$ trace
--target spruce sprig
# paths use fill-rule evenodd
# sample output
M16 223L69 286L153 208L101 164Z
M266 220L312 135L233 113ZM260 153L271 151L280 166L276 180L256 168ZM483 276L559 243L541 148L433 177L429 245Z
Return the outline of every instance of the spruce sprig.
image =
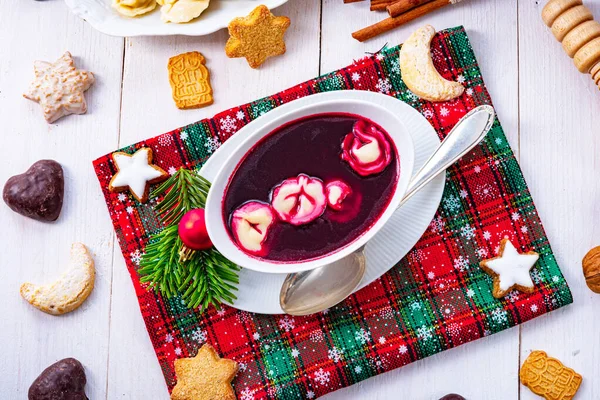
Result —
M218 309L220 304L224 301L231 303L237 299L233 292L237 289L239 267L227 259L214 247L208 250L193 252L189 258L182 260L180 254L183 244L178 234L178 223L185 213L196 208L204 208L210 185L206 179L186 169L181 169L151 192L153 197L165 194L163 198L155 208L165 228L150 240L140 261L140 281L148 283L169 298L180 294L190 308L201 306L202 310L212 304Z

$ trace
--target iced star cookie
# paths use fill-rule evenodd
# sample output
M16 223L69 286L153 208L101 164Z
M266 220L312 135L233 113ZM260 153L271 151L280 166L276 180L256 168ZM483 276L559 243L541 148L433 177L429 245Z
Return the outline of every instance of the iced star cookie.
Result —
M168 176L167 172L157 166L152 164L152 150L149 148L141 148L132 155L121 152L116 152L112 154L113 161L118 171L112 178L109 184L109 190L112 192L119 192L129 190L136 199L142 203L148 200L149 189L149 185L165 180Z
M535 287L530 275L530 271L540 257L537 253L531 252L520 254L508 239L503 239L500 244L500 248L497 257L481 261L480 266L484 271L493 277L493 291L492 293L495 298L501 298L505 296L514 289L527 293L532 293Z
M95 81L94 75L90 72L76 69L71 53L67 52L53 64L43 61L35 61L34 66L35 80L31 83L27 92L22 95L26 98L38 102L42 108L44 117L48 123L52 123L64 116L72 114L84 114L88 110L84 94Z
M283 54L287 51L283 37L290 24L290 18L282 16L275 17L266 6L260 5L253 10L248 16L233 19L229 24L228 28L230 37L225 46L226 55L231 58L245 57L251 68L257 68L264 63L267 58Z
M208 344L204 344L200 349L195 357L175 360L174 365L177 378L177 383L172 392L170 400L235 400L236 396L231 386L231 382L236 374L238 369L237 363L232 360L220 358L213 347Z

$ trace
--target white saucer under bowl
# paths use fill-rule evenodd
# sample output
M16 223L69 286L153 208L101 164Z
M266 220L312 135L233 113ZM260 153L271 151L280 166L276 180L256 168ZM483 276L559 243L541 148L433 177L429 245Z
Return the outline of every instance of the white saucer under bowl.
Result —
M409 252L428 227L440 203L445 183L445 175L441 174L414 196L393 215L384 226L368 243L366 247L367 266L365 275L357 290L369 284L384 274ZM426 119L417 111L408 105L392 97L367 91L339 91L328 93L331 98L346 99L354 99L373 102L392 110L400 116L405 127L410 132L414 145L414 173L418 170L440 143L436 132ZM237 299L233 306L239 309L251 312L267 314L283 314L279 304L279 292L286 275L282 274L265 273L244 269L240 273L240 283L238 287ZM213 181L231 151L244 140L244 130L253 128L251 122L225 142L209 159L200 172L208 181ZM286 112L285 107L279 107L260 117L260 123L265 124L276 119ZM290 104L300 107L311 103L311 95L294 101Z

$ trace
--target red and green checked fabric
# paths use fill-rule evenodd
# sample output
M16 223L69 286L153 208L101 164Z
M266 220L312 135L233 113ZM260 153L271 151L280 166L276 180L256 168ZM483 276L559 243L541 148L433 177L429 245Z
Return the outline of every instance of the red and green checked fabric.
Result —
M257 315L227 307L218 312L212 308L204 312L186 307L180 298L167 299L141 285L136 270L146 242L162 228L153 209L156 200L141 204L128 194L109 193L107 184L116 171L109 154L95 161L94 165L138 298L141 310L169 389L177 383L172 363L177 358L194 356L203 343L211 343L221 356L236 360L241 366L234 385L239 400L260 399L311 399L445 350L509 328L572 302L572 296L554 257L521 171L500 125L497 120L485 142L448 171L444 195L436 216L416 246L389 273L327 312L306 317ZM245 124L280 105L314 93L336 90L355 89L383 92L409 104L421 112L443 138L463 115L476 106L491 102L464 28L454 28L439 33L431 44L436 68L446 77L463 83L467 89L459 99L443 103L424 102L408 90L401 79L398 58L400 47L394 47L357 61L345 68L304 83L269 97L225 111L213 117L122 149L130 153L143 146L153 148L156 164L171 172L179 168L198 169L219 146ZM499 300L491 296L492 279L477 266L480 260L494 256L502 238L508 238L522 251L535 250L541 257L532 274L536 287L532 295L514 292Z

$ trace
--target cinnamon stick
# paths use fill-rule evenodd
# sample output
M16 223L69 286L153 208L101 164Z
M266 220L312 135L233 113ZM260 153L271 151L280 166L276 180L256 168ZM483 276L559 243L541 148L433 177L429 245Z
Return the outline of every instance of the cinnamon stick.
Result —
M398 0L393 3L388 5L386 8L390 17L395 17L417 7L430 2L434 0Z
M448 5L457 3L463 0L434 0L430 2L409 11L396 17L389 17L375 24L362 29L353 33L352 35L357 41L363 42L418 18L429 13Z
M388 5L392 4L395 0L371 0L370 10L373 11L384 11Z

